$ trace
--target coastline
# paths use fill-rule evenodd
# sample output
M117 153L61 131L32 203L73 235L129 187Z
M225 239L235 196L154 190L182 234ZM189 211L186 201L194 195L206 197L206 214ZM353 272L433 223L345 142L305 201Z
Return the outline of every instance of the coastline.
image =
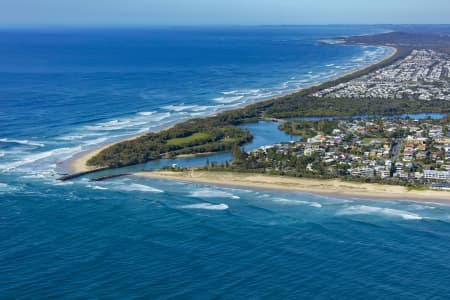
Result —
M98 166L96 167L88 166L87 161L98 154L103 150L121 142L136 139L147 134L148 133L143 133L110 143L105 144L92 149L87 150L77 154L63 163L69 174L74 174L88 172L93 172L96 170L102 170L106 168ZM274 98L262 99L258 102L268 101L295 94L308 89L320 87L322 85L359 73L390 60L392 58L398 53L398 48L391 46L378 46L392 49L393 50L391 54L377 61L370 64L327 80L326 81L317 83L288 93ZM185 156L186 157L190 157L203 155L207 155L210 153L200 153L200 154ZM240 107L235 107L228 110L238 109L252 104L245 104ZM172 125L161 130L162 131L174 126ZM213 115L220 113L216 111Z
M74 174L78 173L93 172L96 170L101 170L105 167L98 167L88 166L87 163L88 160L107 148L118 143L135 139L142 135L136 135L131 137L121 140L110 143L96 147L96 148L84 151L77 154L69 160L65 162L65 167L69 169L70 173Z
M132 175L152 179L157 179L202 184L208 184L225 187L244 188L279 191L309 193L319 195L339 197L346 198L350 197L363 199L394 200L434 202L450 203L450 193L445 191L439 191L427 190L421 191L413 190L409 191L406 187L402 186L367 183L349 182L336 179L312 179L288 177L251 173L200 171L191 170L182 172L168 171L154 171L133 173Z

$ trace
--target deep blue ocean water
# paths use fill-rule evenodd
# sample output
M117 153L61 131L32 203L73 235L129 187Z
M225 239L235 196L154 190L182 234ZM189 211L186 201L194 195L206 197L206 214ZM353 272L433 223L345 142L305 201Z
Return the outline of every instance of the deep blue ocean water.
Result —
M321 44L317 40L339 36L382 32L382 27L334 27L174 28L111 30L45 30L0 32L0 298L46 298L251 299L271 298L306 299L448 299L450 290L450 207L442 204L407 201L376 201L368 199L346 199L305 194L237 189L136 178L122 178L94 184L84 178L63 184L55 180L65 160L79 152L125 136L160 129L186 118L205 115L289 92L358 68L386 56L390 50L383 48ZM276 124L246 124L256 137L251 147L292 139L276 131ZM185 165L202 163L205 158L177 162ZM152 162L148 168L172 162ZM226 159L229 154L220 154L217 159Z

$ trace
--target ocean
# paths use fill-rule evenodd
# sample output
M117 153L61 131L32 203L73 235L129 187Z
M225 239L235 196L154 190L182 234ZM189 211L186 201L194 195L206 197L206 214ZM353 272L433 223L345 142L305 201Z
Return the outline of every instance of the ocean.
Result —
M0 299L56 298L237 299L328 299L332 298L373 299L446 299L450 293L450 205L432 203L327 197L310 194L238 189L129 177L94 183L85 178L60 183L56 179L64 170L64 162L78 153L132 135L157 130L189 118L204 116L290 92L340 75L379 60L392 52L390 48L338 45L319 41L335 37L383 32L385 28L370 26L285 26L281 27L245 27L113 29L66 29L0 30ZM256 136L249 148L294 138L281 134L273 123L244 125ZM206 157L175 161L182 165L202 164ZM154 168L174 161L157 161L137 168ZM223 160L230 156L226 153L209 158Z

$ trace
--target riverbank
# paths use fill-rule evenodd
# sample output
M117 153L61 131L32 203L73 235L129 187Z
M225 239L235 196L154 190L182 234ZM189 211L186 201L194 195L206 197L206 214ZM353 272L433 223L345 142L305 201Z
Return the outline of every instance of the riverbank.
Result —
M103 145L93 149L82 152L65 162L64 165L67 169L68 173L73 174L88 172L105 169L103 166L88 166L87 163L90 159L98 154L102 151L118 143L135 139L145 135L145 133ZM261 102L275 100L279 98L291 95L314 88L319 88L323 85L340 80L351 79L352 76L358 75L374 68L379 65L382 65L395 57L398 53L398 49L391 46L384 46L393 50L389 56L385 57L377 62L373 63L352 71L343 74L329 80L306 87L275 98L265 99L261 99ZM202 153L193 155L189 154L183 157L193 157L199 155L207 155L210 153ZM233 108L232 110L248 106L244 105L241 107ZM213 114L217 115L218 113Z
M445 202L450 203L450 192L442 191L422 190L409 190L405 187L399 186L351 182L344 181L337 179L328 180L299 178L246 173L202 171L190 170L181 172L165 171L137 172L132 175L154 179L171 180L192 183L217 185L218 186L257 189L276 190L280 191L310 193L321 195L341 197L349 197L369 199L400 200L412 200L434 202Z

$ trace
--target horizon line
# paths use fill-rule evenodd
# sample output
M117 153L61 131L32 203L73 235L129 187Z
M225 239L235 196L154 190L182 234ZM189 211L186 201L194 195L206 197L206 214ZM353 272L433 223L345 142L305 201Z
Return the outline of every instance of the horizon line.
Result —
M170 27L279 27L322 26L450 26L450 23L318 23L280 24L222 24L219 23L215 24L0 24L0 29L6 28L24 28L28 29L39 28L141 28Z

